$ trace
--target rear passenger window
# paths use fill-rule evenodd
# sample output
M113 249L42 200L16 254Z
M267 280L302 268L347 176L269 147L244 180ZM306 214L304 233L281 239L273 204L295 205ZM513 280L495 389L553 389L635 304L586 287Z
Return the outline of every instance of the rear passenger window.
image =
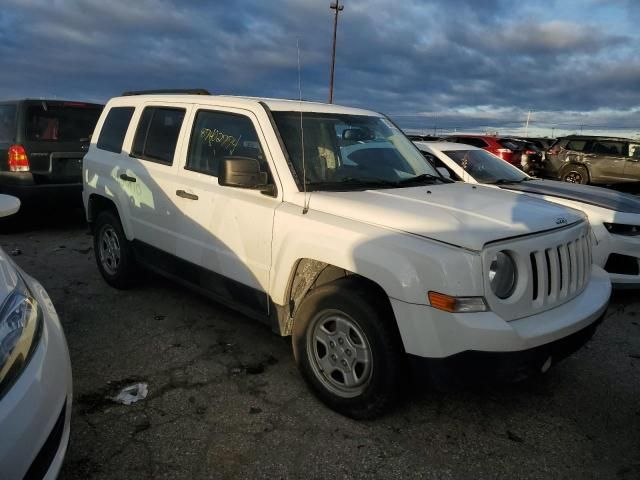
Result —
M222 160L226 157L242 157L255 159L259 161L263 171L268 171L262 148L258 139L256 131L250 119L243 115L221 112L202 110L197 113L190 141L189 151L185 168L217 177Z
M170 108L164 107L146 107L142 114L137 128L132 150L131 154L138 158L168 165L172 165L179 134L185 114L185 109Z
M565 148L568 150L578 151L580 152L584 151L587 143L587 141L583 140L572 140L567 144Z
M97 148L116 153L121 153L123 142L131 120L134 111L134 107L115 107L110 109L105 120L100 133L97 144Z

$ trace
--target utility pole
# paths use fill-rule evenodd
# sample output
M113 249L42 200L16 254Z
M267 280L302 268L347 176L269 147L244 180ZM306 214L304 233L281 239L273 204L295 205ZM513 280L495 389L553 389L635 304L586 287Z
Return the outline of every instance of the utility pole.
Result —
M337 31L338 17L339 13L344 9L344 5L340 5L339 0L335 0L337 1L330 4L330 9L335 10L334 23L333 36L332 57L330 77L329 99L328 103L333 103L334 76L335 65L336 49Z
M529 137L528 136L528 131L530 119L531 114L531 110L529 110L527 117L525 129L525 138Z

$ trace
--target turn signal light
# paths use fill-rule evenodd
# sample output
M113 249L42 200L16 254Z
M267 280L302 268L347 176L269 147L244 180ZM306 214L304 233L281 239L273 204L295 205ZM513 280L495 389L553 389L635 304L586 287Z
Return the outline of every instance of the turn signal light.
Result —
M8 151L8 163L9 171L16 172L26 172L30 170L30 166L28 157L26 151L22 145L11 145Z
M441 310L452 313L466 313L487 311L488 309L487 305L483 297L455 297L429 290L428 295L429 302L432 307Z

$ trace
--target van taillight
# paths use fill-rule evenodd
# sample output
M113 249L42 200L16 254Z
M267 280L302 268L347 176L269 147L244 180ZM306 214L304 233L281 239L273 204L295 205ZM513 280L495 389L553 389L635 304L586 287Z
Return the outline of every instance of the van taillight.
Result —
M8 163L9 171L16 172L26 172L30 170L30 167L28 157L26 151L22 145L12 145L8 151Z

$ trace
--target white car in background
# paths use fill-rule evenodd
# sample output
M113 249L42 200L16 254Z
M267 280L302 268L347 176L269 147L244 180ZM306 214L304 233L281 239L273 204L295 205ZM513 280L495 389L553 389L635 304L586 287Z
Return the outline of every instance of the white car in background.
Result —
M6 480L55 479L60 471L69 440L72 393L72 384L70 359L66 341L59 319L48 295L41 284L23 272L0 247L0 478ZM20 208L20 201L12 196L0 195L0 218L14 213Z
M455 180L471 183L490 184L509 190L537 196L549 201L581 210L588 216L593 231L593 262L602 267L608 272L615 287L640 287L640 198L600 187L537 179L529 176L520 170L486 151L472 146L457 143L443 142L414 142L418 147L438 170L442 174Z

